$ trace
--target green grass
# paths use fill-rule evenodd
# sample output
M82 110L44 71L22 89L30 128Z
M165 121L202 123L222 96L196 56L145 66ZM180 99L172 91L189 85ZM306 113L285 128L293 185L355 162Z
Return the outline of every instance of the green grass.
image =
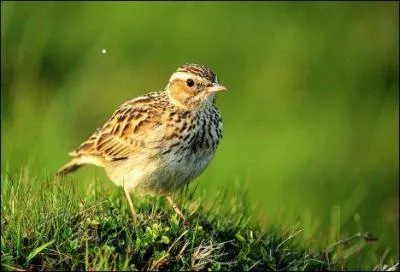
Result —
M185 225L162 198L156 197L135 198L138 211L137 223L133 223L122 191L113 186L105 186L97 178L89 182L86 190L80 192L75 183L80 181L69 178L56 182L50 179L40 181L29 175L29 171L26 169L18 175L10 175L6 173L2 176L1 241L1 259L2 269L7 270L33 269L38 270L149 270L249 270L254 271L277 270L346 270L349 260L371 241L373 237L359 234L324 248L308 248L298 238L303 230L297 225L287 226L281 225L264 228L250 219L251 208L243 190L238 191L235 198L229 197L227 193L217 194L212 203L205 203L196 191L186 189L176 194L190 223ZM383 259L373 267L383 269L386 260ZM390 263L384 268L397 267Z

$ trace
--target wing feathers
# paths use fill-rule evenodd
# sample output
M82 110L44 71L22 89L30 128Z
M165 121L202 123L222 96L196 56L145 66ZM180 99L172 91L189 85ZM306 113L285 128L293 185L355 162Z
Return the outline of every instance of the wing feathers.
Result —
M82 143L78 149L70 153L71 156L88 155L98 157L107 160L118 160L127 158L136 152L141 147L146 144L148 137L154 129L161 125L162 116L165 108L168 106L168 100L165 93L151 93L143 97L128 101L120 106L114 113L111 118L86 141Z

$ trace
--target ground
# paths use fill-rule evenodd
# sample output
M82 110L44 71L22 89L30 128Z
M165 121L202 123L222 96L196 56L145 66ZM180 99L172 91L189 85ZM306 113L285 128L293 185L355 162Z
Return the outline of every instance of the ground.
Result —
M122 190L104 190L93 181L82 196L69 181L59 183L51 179L42 182L40 188L34 184L40 184L25 173L18 176L5 176L3 180L1 229L1 254L2 270L165 270L319 270L346 270L348 261L364 247L375 239L371 236L359 234L329 246L310 249L295 239L302 230L296 226L275 226L263 227L251 219L245 196L229 198L227 194L219 194L213 203L206 203L194 196L194 189L184 191L175 195L189 219L189 225L185 225L162 197L135 198L138 212L137 223L133 222ZM370 269L397 269L395 265L385 266L381 263Z

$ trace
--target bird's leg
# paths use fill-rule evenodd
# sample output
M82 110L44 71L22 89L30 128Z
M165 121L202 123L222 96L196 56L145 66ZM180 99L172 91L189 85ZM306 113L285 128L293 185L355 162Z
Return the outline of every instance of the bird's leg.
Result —
M124 184L123 188L124 186L124 191L129 204L130 208L134 223L136 222L136 214L135 209L132 202L129 192L126 186Z
M175 203L170 195L166 195L166 197L169 203L178 215L182 218L186 225L188 222L182 212L179 208Z

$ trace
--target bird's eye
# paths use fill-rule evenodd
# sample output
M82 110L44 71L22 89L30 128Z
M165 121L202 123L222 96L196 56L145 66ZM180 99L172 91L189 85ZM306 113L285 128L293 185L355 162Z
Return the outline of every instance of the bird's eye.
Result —
M187 85L187 86L192 87L194 85L194 81L191 79L187 79L187 83L186 81Z

